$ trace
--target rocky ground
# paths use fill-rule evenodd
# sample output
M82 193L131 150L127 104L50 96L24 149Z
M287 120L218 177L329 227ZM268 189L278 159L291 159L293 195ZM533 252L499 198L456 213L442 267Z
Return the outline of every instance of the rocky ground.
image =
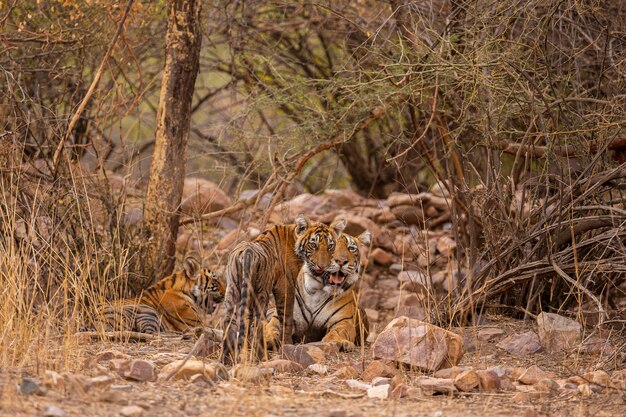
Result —
M366 345L356 352L342 353L335 346L321 343L285 347L264 362L226 369L215 362L220 347L213 337L205 336L199 344L196 337L165 336L141 342L110 342L82 338L71 344L78 347L68 373L60 366L32 367L1 372L0 415L34 415L53 416L80 415L113 416L228 415L293 416L426 415L430 416L571 415L624 415L626 411L626 383L625 354L626 339L623 333L599 330L588 323L584 326L566 315L542 314L522 322L488 312L471 327L442 329L431 324L446 313L439 302L450 298L466 271L455 261L456 243L450 229L446 189L437 186L421 194L393 194L386 200L365 199L347 190L330 190L319 196L300 194L272 209L269 221L289 222L299 213L306 213L311 219L329 222L341 215L348 221L347 233L357 235L367 228L373 233L373 246L364 258L364 274L360 283L360 299L372 326ZM256 210L215 220L208 229L192 222L179 231L178 250L202 249L218 270L235 243L256 236L262 227L259 220L269 210L270 198L262 197ZM233 202L213 184L202 180L187 181L183 208L189 217L229 207ZM136 212L130 209L126 221L136 222ZM214 325L220 322L220 310L211 320Z

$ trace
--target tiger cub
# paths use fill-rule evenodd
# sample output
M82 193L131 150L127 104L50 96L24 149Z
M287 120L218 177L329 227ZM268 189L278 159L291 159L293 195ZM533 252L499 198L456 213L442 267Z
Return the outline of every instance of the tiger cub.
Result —
M364 312L358 305L354 284L359 280L361 267L359 246L369 246L371 238L370 232L365 231L357 238L344 234L338 239L331 266L321 276L313 274L305 264L297 277L294 312L294 329L293 338L294 342L311 342L320 341L337 343L342 351L349 351L366 339L369 328L367 318ZM264 328L264 336L268 345L276 347L280 324L275 314Z
M239 357L239 353L250 347L258 359L262 348L262 328L258 327L259 321L264 315L272 295L276 304L277 320L284 331L278 333L277 338L285 343L291 343L291 338L293 325L294 287L298 273L304 264L312 276L321 276L331 264L336 242L346 225L342 218L329 226L316 222L310 222L304 215L297 215L295 224L283 225L276 225L261 233L254 241L240 243L229 256L225 274L227 283L225 305L224 337L221 361L228 364Z
M184 331L194 327L203 326L205 315L213 313L218 303L223 302L225 291L224 286L210 269L200 267L199 262L191 256L184 260L182 271L175 272L149 287L139 296L134 298L115 301L103 307L107 330L122 330L149 333Z

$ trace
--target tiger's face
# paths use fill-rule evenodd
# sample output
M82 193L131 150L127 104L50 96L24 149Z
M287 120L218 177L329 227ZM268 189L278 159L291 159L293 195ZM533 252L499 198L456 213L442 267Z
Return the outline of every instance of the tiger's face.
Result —
M217 304L221 303L224 299L225 293L225 286L213 271L207 268L202 268L200 272L196 276L190 279L195 281L193 286L191 289L191 295L197 305L210 314L217 308Z
M346 225L345 220L340 219L328 226L322 223L310 223L304 216L300 215L296 219L296 241L295 250L297 254L304 262L304 267L307 272L314 276L322 276L328 267L330 267L337 242Z
M365 231L357 237L344 234L338 239L331 264L324 274L323 278L324 290L327 292L333 292L340 294L351 287L358 281L361 270L361 263L360 246L366 246L370 245L371 235L369 231Z

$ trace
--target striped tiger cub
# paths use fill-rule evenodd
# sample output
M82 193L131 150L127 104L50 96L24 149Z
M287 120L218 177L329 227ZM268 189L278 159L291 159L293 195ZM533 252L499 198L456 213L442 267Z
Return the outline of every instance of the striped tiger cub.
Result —
M366 339L369 327L366 315L358 305L354 284L359 280L361 267L359 246L369 246L371 238L370 231L365 231L358 238L344 234L338 239L332 263L323 275L312 274L307 265L303 266L297 278L294 312L294 327L293 338L294 342L313 342L320 341L337 343L342 351L349 351ZM276 346L280 325L275 314L264 328L264 336L268 345Z
M223 302L225 291L224 286L212 271L206 268L201 268L198 260L193 257L187 257L183 263L183 270L174 273L162 279L148 288L138 297L116 301L103 307L107 330L121 330L145 333L152 333L182 331L195 327L202 326L206 315L213 313L218 303Z
M228 363L240 358L239 354L251 347L256 359L261 356L262 345L261 340L263 331L257 325L266 312L271 296L273 296L277 312L277 319L284 331L276 337L283 342L290 344L293 326L294 286L298 273L304 264L311 275L321 276L331 264L336 242L346 225L342 218L329 226L316 222L310 222L304 215L298 215L294 224L276 225L261 233L254 241L240 243L229 256L225 274L227 284L225 302L224 338L221 362Z

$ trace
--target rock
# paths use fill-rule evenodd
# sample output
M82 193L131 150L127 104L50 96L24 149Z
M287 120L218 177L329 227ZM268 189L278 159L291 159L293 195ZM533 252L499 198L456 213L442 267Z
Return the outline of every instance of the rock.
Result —
M433 372L442 368L457 365L464 353L464 346L461 336L428 323L406 317L398 317L390 322L377 338L372 347L374 358L395 361L424 370Z
M419 207L414 206L410 205L400 205L391 208L391 213L399 220L404 223L408 225L416 225L420 226L420 227L424 225L425 217L423 210Z
M538 352L542 347L538 336L533 331L529 331L524 333L511 335L499 342L496 346L514 355L523 355L521 356L532 354Z
M378 321L380 317L380 314L377 310L369 308L365 308L363 309L367 317L370 322L376 322Z
M313 342L305 344L305 346L310 347L318 348L322 350L325 356L334 355L338 355L340 351L338 345L335 343L318 341L320 342Z
M497 373L492 370L480 370L475 372L479 379L479 387L481 392L486 392L501 391L501 383L500 378Z
M603 389L611 387L611 379L607 372L600 370L596 370L598 371L588 372L581 377L586 381L593 387L593 385L597 386L603 390Z
M188 177L184 181L182 200L180 207L181 212L188 215L199 215L223 209L232 206L232 201L218 185L208 180L200 178Z
M399 301L399 304L396 309L395 313L395 317L405 316L412 319L421 320L426 320L427 314L422 297L415 293L412 292L407 294L402 295Z
M541 344L546 351L550 353L557 352L574 348L580 344L582 335L582 326L578 322L556 314L543 312L537 316L538 334Z
M394 365L393 361L376 360L371 362L370 362L363 372L361 378L365 381L372 381L376 377L389 377L391 378L399 374L398 370Z
M43 411L43 413L44 417L66 417L67 413L62 409L56 406L52 405L46 405Z
M64 384L66 390L75 394L83 395L90 389L89 381L88 377L82 374L65 372L61 375L63 376Z
M372 386L370 385L354 379L348 379L344 382L352 389L364 391L368 391Z
M375 237L379 234L378 232L380 228L376 223L366 217L357 215L350 213L344 213L334 217L333 222L341 218L345 219L346 225L344 232L345 233L352 236L358 236L362 233L367 230Z
M582 384L578 386L578 392L581 397L586 398L592 396L594 393L589 384Z
M354 379L358 378L359 374L358 370L353 366L349 365L348 366L344 366L332 373L332 377L333 376L340 379Z
M388 398L391 391L390 386L391 385L385 384L387 385L383 385L373 386L367 390L367 394L368 398L388 399L386 398Z
M305 368L312 364L324 362L325 358L324 350L310 344L304 345L292 345L286 344L281 347L280 352L282 358L290 360L299 364Z
M122 377L128 380L143 382L156 380L157 372L155 364L150 361L142 360L113 359L111 362L113 369Z
M271 374L271 369L248 365L239 364L235 368L234 373L234 377L238 380L243 382L252 383L258 383L266 379L268 379Z
M91 388L91 387L98 388L105 388L112 384L115 380L112 376L108 375L101 375L99 376L93 377L88 379L87 382L87 386Z
M457 375L454 379L454 384L457 389L464 392L468 392L472 391L479 386L480 380L476 372L472 370L467 370Z
M621 369L623 370L618 370L613 372L611 376L611 386L617 389L624 391L626 391L626 369Z
M113 384L109 386L109 391L116 391L127 392L132 391L133 387L133 385L129 384Z
M126 417L139 417L143 416L144 412L144 409L138 406L134 405L130 405L122 408L120 411L121 414Z
M446 183L445 183L441 181L437 181L431 186L429 191L435 196L448 198L450 197L450 193L447 188L451 186L447 183L447 180Z
M316 220L322 215L339 208L337 206L328 201L328 197L320 196L307 193L303 193L296 196L290 200L276 205L269 220L275 223L289 223L293 222L298 214L304 213L312 220Z
M390 265L389 268L390 273L398 275L403 269L403 265L399 263L394 263Z
M377 309L380 302L381 294L379 290L367 288L362 288L360 293L359 306L362 308L366 308L370 309L375 310Z
M38 395L45 395L47 392L45 388L39 386L39 385L35 379L27 377L24 377L21 382L19 388L21 393L25 395L31 395L33 394Z
M413 270L406 270L400 272L397 277L399 282L401 286L405 291L412 292L418 292L424 294L428 293L429 285L426 276L422 272Z
M453 255L457 245L455 241L451 238L447 236L442 236L437 242L437 251L443 256L447 258Z
M457 375L462 373L471 369L471 368L464 366L451 366L453 367L445 368L437 371L432 375L437 378L451 379L455 379Z
M380 248L376 248L370 252L369 257L374 263L383 266L390 266L393 262L393 257L391 254Z
M315 363L317 364L312 364L307 367L307 370L318 374L323 376L327 374L328 372L328 366L319 364Z
M488 328L483 328L478 331L478 335L477 336L479 340L485 342L490 340L505 333L503 329L495 327L486 327Z
M262 368L271 369L277 373L297 373L303 371L304 368L299 364L295 362L289 360L283 359L276 359L264 362L258 365Z
M526 385L533 385L543 379L551 377L551 376L536 365L532 365L523 372L517 379L520 382Z
M175 373L171 378L174 380L189 380L193 376L199 374L203 376L206 381L229 380L227 369L222 364L216 363L207 363L201 360L190 360L185 361L183 360L177 360L166 365L162 369L159 375L159 380L166 380L174 371Z
M541 394L537 392L519 392L512 397L511 396L511 401L516 402L529 402L538 400L541 398Z
M386 377L376 377L372 379L371 384L372 386L387 385L391 385L392 383L392 378Z
M533 386L536 391L540 392L555 393L560 387L558 383L552 379L550 378L544 378L540 380Z
M98 363L102 362L106 362L110 361L114 359L118 359L129 360L130 356L124 353L114 350L110 350L106 351L100 352L95 356L95 361Z
M427 377L417 378L416 382L417 386L421 389L424 394L429 395L440 394L444 394L451 395L457 392L457 389L454 384L454 380L450 379L436 378Z
M331 409L330 411L329 409L327 416L330 417L347 417L348 415L347 411L342 409Z

